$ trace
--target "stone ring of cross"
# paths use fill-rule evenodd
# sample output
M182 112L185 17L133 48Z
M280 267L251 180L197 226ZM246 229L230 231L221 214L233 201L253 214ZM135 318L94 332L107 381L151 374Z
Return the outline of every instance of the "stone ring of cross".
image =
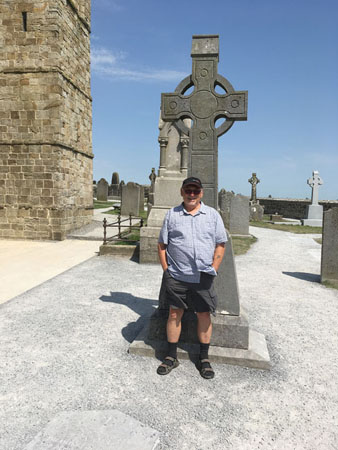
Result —
M221 136L225 133L231 128L234 123L234 120L229 120L226 116L226 110L224 114L217 111L211 119L212 125L216 132L217 137ZM212 95L215 96L215 99L225 97L225 95L235 92L234 88L228 80L224 77L218 74L217 75L215 80L215 84ZM194 86L192 79L192 75L189 75L181 81L175 89L175 93L182 95L184 95L190 88ZM185 117L178 119L176 125L184 134L189 135L190 129L184 124L183 120ZM225 91L226 94L220 94L215 91L215 86L218 86ZM215 124L217 120L224 118L225 120L220 126L216 128ZM189 97L194 93L192 92L186 97ZM231 102L238 102L235 99ZM236 107L236 105L234 104L231 106Z

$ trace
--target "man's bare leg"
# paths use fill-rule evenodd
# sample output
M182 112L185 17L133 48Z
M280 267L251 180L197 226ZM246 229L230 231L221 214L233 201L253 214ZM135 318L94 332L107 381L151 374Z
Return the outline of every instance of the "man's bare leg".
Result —
M198 336L200 343L207 344L211 343L210 342L211 337L212 333L212 325L210 316L210 312L203 312L201 313L195 313L197 314L198 324L197 330Z
M170 307L169 312L167 323L167 330L168 350L167 355L162 364L158 367L157 372L160 375L165 375L171 372L171 370L179 365L177 358L177 345L181 332L181 320L185 309L175 309Z
M200 350L199 363L198 367L203 378L210 379L214 377L214 372L208 359L208 354L210 341L212 333L212 325L211 321L210 312L204 312L200 313L197 313L198 323L197 331L200 344Z
M169 314L167 322L167 339L169 343L178 343L181 332L181 321L184 311L184 309L175 309L170 307L169 312Z

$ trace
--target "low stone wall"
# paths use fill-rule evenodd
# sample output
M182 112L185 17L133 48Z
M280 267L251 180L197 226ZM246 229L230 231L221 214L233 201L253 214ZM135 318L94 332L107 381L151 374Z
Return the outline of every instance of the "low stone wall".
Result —
M264 214L273 214L277 213L287 218L291 218L300 220L306 218L306 208L311 204L311 200L301 199L290 199L268 198L258 198L260 205L264 206ZM319 201L319 204L323 206L324 212L334 207L338 207L338 201L328 201Z

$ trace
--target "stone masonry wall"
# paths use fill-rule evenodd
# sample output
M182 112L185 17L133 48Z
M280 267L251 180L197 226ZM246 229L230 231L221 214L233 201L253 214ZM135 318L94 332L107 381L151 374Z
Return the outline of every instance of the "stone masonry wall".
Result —
M282 215L283 217L296 219L300 220L306 218L306 213L307 207L311 204L311 200L299 199L287 199L265 198L258 198L259 202L264 208L264 214L273 214L277 213ZM338 207L338 201L319 201L319 204L323 206L324 211L325 211L333 207Z
M69 231L90 222L92 214L92 158L91 127L90 66L90 0L48 0L44 1L28 0L20 1L2 0L0 7L0 25L2 29L0 42L0 238L63 239Z

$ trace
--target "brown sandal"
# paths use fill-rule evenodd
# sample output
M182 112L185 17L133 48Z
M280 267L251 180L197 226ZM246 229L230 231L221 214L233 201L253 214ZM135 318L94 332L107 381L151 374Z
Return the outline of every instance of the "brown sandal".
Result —
M203 359L198 361L197 366L201 376L206 379L210 379L214 378L215 374L215 373L211 366L209 359Z
M174 368L178 367L179 363L179 361L173 357L167 356L157 369L157 374L161 375L165 375L170 373Z

